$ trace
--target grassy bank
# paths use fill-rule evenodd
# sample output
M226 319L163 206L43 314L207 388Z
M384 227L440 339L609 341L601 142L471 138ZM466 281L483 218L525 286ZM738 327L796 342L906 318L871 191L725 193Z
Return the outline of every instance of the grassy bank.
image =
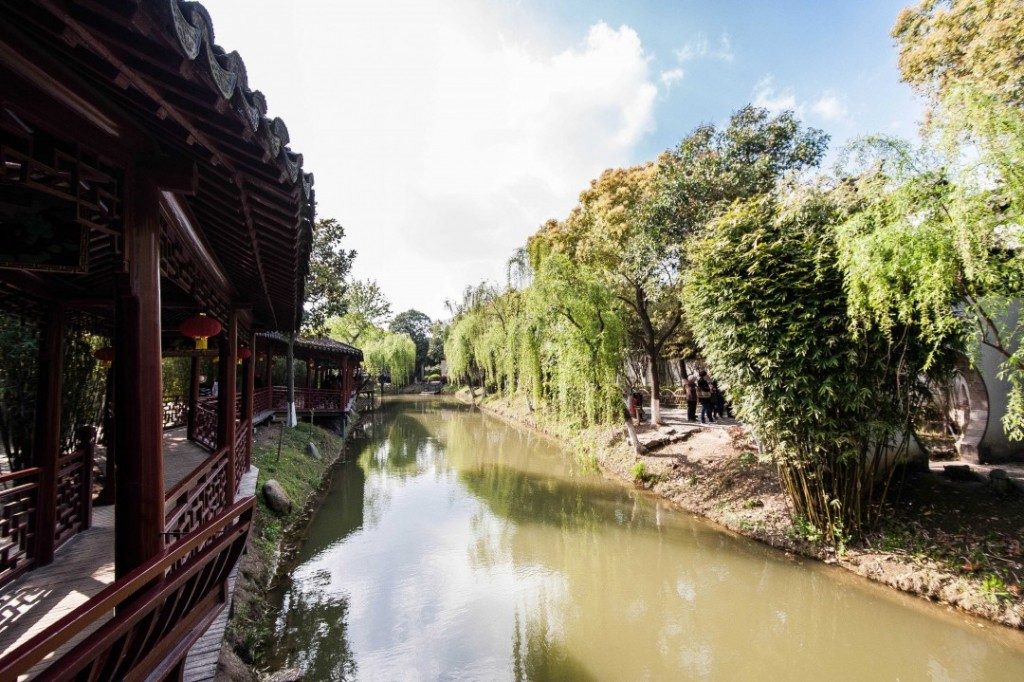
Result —
M475 402L488 412L561 440L574 455L597 466L605 475L638 485L637 472L643 472L643 487L683 509L706 518L734 532L788 552L824 561L900 590L1018 629L1024 628L1024 600L1020 585L1024 572L1024 549L1018 523L1024 516L1024 497L1018 494L999 495L983 482L955 482L930 473L910 474L899 481L883 522L863 539L838 550L821 545L813 529L794 521L773 465L759 460L742 428L702 430L683 440L638 458L627 442L622 427L597 427L576 433L531 412L525 401L491 396ZM470 394L463 389L457 396L468 403Z
M332 466L343 453L344 441L337 433L306 423L301 423L293 429L281 429L280 423L258 427L253 452L253 465L259 468L257 488L257 507L247 555L241 560L238 580L235 591L234 610L228 628L218 679L235 680L255 679L247 668L260 667L259 647L266 640L272 617L268 610L267 590L276 573L283 539L291 535L290 530L303 528L313 510L325 477ZM269 509L261 492L264 482L274 478L284 487L293 504L292 512L279 515ZM319 452L319 458L310 455L307 448L312 442Z

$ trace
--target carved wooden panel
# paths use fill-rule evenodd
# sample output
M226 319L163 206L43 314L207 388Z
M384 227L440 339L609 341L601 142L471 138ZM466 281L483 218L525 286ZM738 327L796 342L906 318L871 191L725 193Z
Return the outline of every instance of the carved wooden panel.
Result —
M38 502L38 469L30 469L0 476L0 518L0 585L5 584L35 564L34 548L35 514Z

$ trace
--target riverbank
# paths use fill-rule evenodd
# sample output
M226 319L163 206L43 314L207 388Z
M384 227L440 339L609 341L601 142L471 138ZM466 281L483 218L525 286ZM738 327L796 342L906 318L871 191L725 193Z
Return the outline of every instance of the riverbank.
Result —
M226 682L255 682L260 678L256 672L260 665L259 648L265 642L270 618L267 595L283 553L287 551L286 540L293 535L292 531L303 528L316 508L320 492L328 480L332 467L343 458L345 441L338 433L307 423L300 423L293 429L281 429L280 422L257 427L253 452L253 465L259 468L257 487L257 505L247 553L240 561L232 614L222 648L216 680ZM292 502L292 510L285 514L277 514L268 507L262 492L264 482L274 478L282 485ZM311 454L309 446L312 442L319 456Z
M575 435L556 423L543 422L521 401L492 397L475 401L483 410L555 438L610 477L634 483L640 461L646 489L689 512L700 515L729 530L793 554L824 561L889 586L1013 628L1024 629L1024 597L1021 593L1021 580L1024 575L1024 551L1018 523L1024 516L1024 497L1013 492L998 494L982 481L951 481L931 473L908 474L892 494L886 522L862 541L835 552L814 542L813 530L794 523L773 466L760 460L742 429L678 429L666 445L638 458L630 446L621 427L594 428ZM470 394L465 389L456 395L468 403Z

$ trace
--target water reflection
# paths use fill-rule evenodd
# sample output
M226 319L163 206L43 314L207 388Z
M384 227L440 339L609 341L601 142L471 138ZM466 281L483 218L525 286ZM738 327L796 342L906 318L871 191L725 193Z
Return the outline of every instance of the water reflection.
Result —
M631 490L582 471L550 442L482 415L435 400L407 402L380 415L358 459L340 470L302 550L300 561L284 591L274 654L279 665L301 665L309 679L765 679L1024 679L1024 650L1019 633L980 628L935 608L816 566L788 560L760 546L734 539Z

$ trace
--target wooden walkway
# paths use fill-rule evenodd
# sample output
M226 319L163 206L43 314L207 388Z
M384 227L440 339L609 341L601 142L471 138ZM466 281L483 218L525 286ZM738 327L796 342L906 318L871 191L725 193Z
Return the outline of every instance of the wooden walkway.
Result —
M28 572L0 590L0 655L5 655L29 638L90 599L114 581L114 509L113 505L94 508L91 528L73 537L57 550L53 563ZM164 432L165 489L170 490L209 456L208 452L186 440L183 428L169 430ZM89 632L83 632L80 637L67 645L58 654L68 650ZM30 678L46 665L43 661L26 679Z

